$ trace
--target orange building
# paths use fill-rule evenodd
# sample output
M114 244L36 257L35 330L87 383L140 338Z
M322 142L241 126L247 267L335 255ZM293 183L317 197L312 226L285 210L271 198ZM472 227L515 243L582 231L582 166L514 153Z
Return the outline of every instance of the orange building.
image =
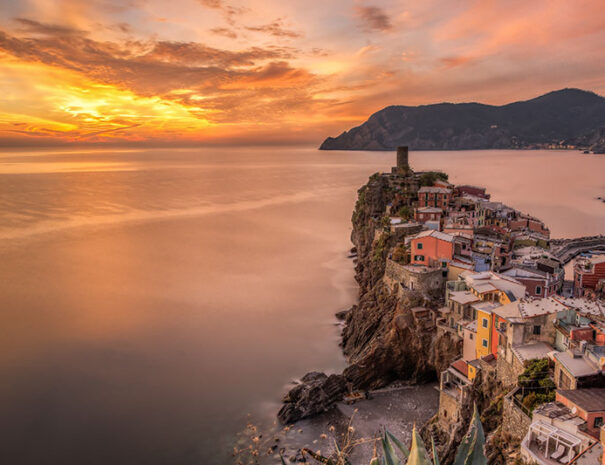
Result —
M422 232L410 239L411 245L411 265L423 265L433 267L446 267L449 262L453 257L454 253L454 236L433 230L430 230Z

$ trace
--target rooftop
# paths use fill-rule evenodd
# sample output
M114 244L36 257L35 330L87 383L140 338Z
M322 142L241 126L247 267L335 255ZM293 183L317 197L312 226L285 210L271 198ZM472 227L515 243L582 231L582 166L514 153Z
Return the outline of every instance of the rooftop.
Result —
M453 291L449 293L449 299L455 302L463 305L474 302L478 302L480 299L469 291Z
M468 364L463 359L459 359L452 363L451 366L453 368L457 371L462 374L466 377L468 377Z
M580 313L589 315L605 317L605 302L596 300L592 301L585 298L574 298L568 297L556 296L555 298L561 303L566 306L574 309Z
M476 303L471 306L477 310L482 311L488 313L494 312L496 308L497 309L502 307L499 304L495 303L487 302L481 301L483 302Z
M433 237L437 239L449 242L453 242L454 236L449 234L434 230L427 230L421 232L414 236L409 239L414 240L423 238L428 237Z
M501 306L494 312L503 318L507 319L514 318L530 318L548 314L558 313L568 308L553 297L545 298L535 298L529 297Z
M559 402L550 402L541 405L535 408L533 412L535 416L536 414L541 415L550 419L558 419L564 421L569 420L575 418L570 409L561 403Z
M510 292L515 298L510 300L520 299L525 296L526 290L525 286L511 277L490 271L480 272L481 273L471 272L464 272L460 274L468 286L476 290L481 293L493 291L497 289L504 292Z
M588 389L565 390L558 390L557 393L582 409L588 412L605 411L605 388L586 388Z
M420 188L418 192L421 193L436 193L449 194L453 191L450 189L441 187L429 186L431 187L425 186Z
M542 342L537 342L533 343L527 344L512 347L512 351L521 362L533 360L547 358L549 353L550 353L554 350L549 344Z
M464 269L469 270L473 270L474 268L474 264L454 258L449 264L450 267L455 267Z
M402 268L409 272L414 273L424 274L425 273L432 273L437 271L440 272L442 271L442 268L438 267L430 267L423 265L403 265Z
M441 208L431 207L423 207L419 208L416 208L417 212L424 213L442 213L442 209Z
M472 332L476 332L477 328L477 320L474 320L469 323L465 325L465 328L470 331Z
M522 299L519 303L519 310L522 317L530 317L559 312L567 309L567 307L552 297L550 298L532 298Z
M562 364L571 375L577 378L596 374L600 372L596 367L582 356L575 356L567 352L554 353L555 359Z
M517 266L512 268L501 273L502 274L514 278L530 278L541 279L548 275L543 271L535 269L530 269L523 267Z

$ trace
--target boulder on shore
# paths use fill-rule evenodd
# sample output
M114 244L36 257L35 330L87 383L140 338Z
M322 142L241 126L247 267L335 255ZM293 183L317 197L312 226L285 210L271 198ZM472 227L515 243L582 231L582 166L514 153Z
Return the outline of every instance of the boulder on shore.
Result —
M301 379L301 383L294 387L284 396L283 400L284 404L278 414L279 421L285 424L293 423L299 420L316 415L327 410L333 406L335 402L341 400L347 389L345 378L341 375L334 374L329 376L324 373L318 372L310 372Z

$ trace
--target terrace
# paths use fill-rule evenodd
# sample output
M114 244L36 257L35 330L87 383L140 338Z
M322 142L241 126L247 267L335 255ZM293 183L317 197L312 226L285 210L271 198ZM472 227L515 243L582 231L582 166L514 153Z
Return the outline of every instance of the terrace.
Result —
M557 465L570 463L582 450L583 439L549 424L538 421L531 424L527 434L523 440L521 446L523 455L531 461L546 465Z

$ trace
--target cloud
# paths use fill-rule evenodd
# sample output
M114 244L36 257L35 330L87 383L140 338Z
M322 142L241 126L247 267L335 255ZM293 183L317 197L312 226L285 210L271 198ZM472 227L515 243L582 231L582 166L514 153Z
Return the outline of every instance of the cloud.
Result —
M53 24L47 24L25 18L16 18L13 20L20 25L21 32L54 36L52 35L69 36L81 36L86 34L84 31L74 28L66 26Z
M237 38L237 34L232 29L221 27L215 27L217 28L213 28L209 31L216 35L227 37L233 39Z
M458 56L450 56L444 57L440 59L441 62L445 68L453 68L470 64L476 62L479 58L468 56L460 55Z
M392 24L389 16L382 8L375 6L359 6L354 9L356 17L360 20L362 29L366 31L386 31L392 29Z
M272 22L264 25L258 26L249 26L244 28L249 31L265 33L275 37L280 37L295 38L302 37L302 33L289 30L285 28L283 23L283 19L279 18Z
M31 21L22 21L28 28L25 36L17 36L0 30L0 51L25 62L36 63L80 73L92 80L146 97L157 97L184 105L192 115L215 122L241 123L247 121L257 121L261 114L264 122L280 119L285 111L294 112L314 106L313 89L319 82L313 73L288 63L303 53L294 48L279 46L252 47L237 51L219 49L195 42L152 40L130 40L121 42L97 41L84 32ZM85 112L76 105L64 105L65 110L75 114ZM89 120L94 120L98 111L86 113ZM133 124L126 119L124 126Z
M223 15L228 24L235 25L236 17L241 15L248 11L247 8L241 7L235 7L229 4L223 0L198 0L201 5L207 8L212 9L219 10Z

